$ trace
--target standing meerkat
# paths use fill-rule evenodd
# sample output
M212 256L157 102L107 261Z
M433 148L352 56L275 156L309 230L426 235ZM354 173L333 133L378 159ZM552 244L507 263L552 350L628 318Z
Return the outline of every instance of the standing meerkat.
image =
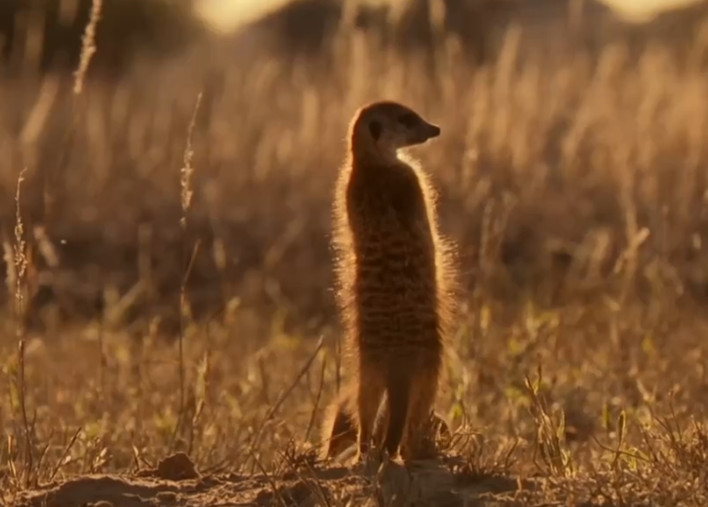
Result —
M357 458L362 459L370 449L372 439L392 457L400 452L405 460L429 456L435 452L428 428L438 388L451 305L448 247L438 235L434 205L434 193L424 173L399 154L399 149L423 143L440 135L440 128L426 121L411 109L395 102L383 101L360 108L350 125L348 159L339 176L334 203L336 263L339 301L346 331L352 381L330 411L331 436L328 453L344 442L353 422L357 425ZM385 394L385 402L381 417L376 417Z

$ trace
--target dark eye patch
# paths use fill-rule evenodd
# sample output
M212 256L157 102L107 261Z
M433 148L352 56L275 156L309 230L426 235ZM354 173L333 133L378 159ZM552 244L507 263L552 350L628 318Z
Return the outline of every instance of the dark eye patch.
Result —
M400 123L406 127L410 128L416 125L418 121L417 116L413 113L405 113L398 117L399 124Z

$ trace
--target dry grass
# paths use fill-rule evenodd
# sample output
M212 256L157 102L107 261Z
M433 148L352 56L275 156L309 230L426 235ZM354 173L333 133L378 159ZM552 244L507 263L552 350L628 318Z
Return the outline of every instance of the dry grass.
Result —
M102 0L93 0L88 23L84 34L82 38L82 42L78 68L75 73L74 93L78 95L83 91L84 82L89 68L90 62L97 49L95 40L97 26L100 19L102 4Z
M472 71L452 45L441 46L434 78L421 62L371 51L371 41L345 33L333 51L338 58L328 70L304 63L294 67L274 58L202 58L200 51L160 68L139 69L116 84L89 83L79 102L70 97L71 80L62 78L39 133L30 143L20 143L23 122L44 88L9 82L1 83L0 190L11 204L19 165L29 168L22 191L22 215L27 238L27 291L23 363L18 363L12 320L3 319L0 346L5 393L0 399L0 489L7 498L29 485L78 474L141 471L177 449L188 453L202 472L262 473L262 488L275 490L269 501L287 503L279 483L295 473L322 503L341 504L347 495L311 479L313 430L338 384L338 329L333 311L328 241L330 188L341 159L347 120L359 104L385 96L409 103L443 128L442 138L417 152L441 191L441 227L459 246L461 275L466 287L444 394L438 406L456 429L447 454L461 456L452 472L455 487L471 498L523 505L704 505L708 502L707 321L700 311L708 286L706 231L708 89L699 44L684 61L673 60L661 46L651 46L635 59L618 46L549 63L531 53L519 58L519 40L512 33L498 62ZM25 426L16 383L20 366L24 372ZM14 206L0 214L6 233L14 222ZM184 201L185 165L193 199ZM194 119L194 98L203 90L203 101Z

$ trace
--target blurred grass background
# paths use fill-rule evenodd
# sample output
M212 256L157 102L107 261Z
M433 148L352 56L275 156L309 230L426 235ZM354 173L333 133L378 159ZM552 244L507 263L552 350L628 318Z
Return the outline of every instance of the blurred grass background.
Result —
M450 2L439 12L422 0L402 6L319 0L294 2L223 37L212 37L187 2L105 2L88 91L78 99L68 92L90 1L22 3L5 46L5 78L1 84L3 146L0 170L4 235L9 240L15 212L12 198L19 169L28 167L23 209L31 231L41 227L44 245L57 258L47 259L36 237L32 242L30 313L37 323L49 307L62 318L95 316L106 304L107 290L119 299L136 289L125 311L151 316L174 306L182 259L172 254L180 243L178 178L188 124L198 92L205 93L195 132L195 192L187 243L201 243L189 283L195 312L202 315L218 310L233 297L255 307L290 308L298 317L325 319L331 313L328 239L330 186L343 153L346 121L359 103L386 95L415 105L444 126L445 135L435 148L421 153L442 192L443 227L460 245L462 268L471 286L508 298L530 293L548 302L582 292L631 285L645 295L703 297L707 290L704 248L704 63L708 33L694 10L672 11L646 25L627 24L601 3L589 2ZM629 251L632 275L621 275Z
M605 5L591 1L410 1L397 4L298 0L251 20L233 32L213 34L189 2L104 0L95 56L82 96L70 93L90 1L3 2L0 104L0 218L9 290L1 292L6 309L5 370L11 386L0 420L8 435L18 435L13 332L15 192L19 170L27 168L20 205L30 255L22 320L28 327L28 394L37 422L34 443L53 442L46 455L59 462L74 427L84 429L63 471L121 470L175 448L189 449L200 464L244 466L243 447L253 446L266 463L277 462L278 450L293 440L313 440L315 416L339 379L331 354L338 335L333 303L329 238L331 186L344 155L347 121L360 103L384 97L406 102L442 127L442 138L416 152L440 191L441 230L458 244L460 272L465 291L452 371L443 402L452 421L496 429L475 463L485 468L515 435L531 447L536 426L526 412L531 403L523 376L544 364L544 392L565 415L564 442L579 442L569 453L585 473L673 474L653 485L668 499L692 492L695 469L668 443L666 459L626 462L627 470L606 466L590 435L617 438L616 418L623 409L636 424L627 442L641 447L644 425L671 411L676 425L706 419L704 305L708 293L706 144L708 20L705 2L664 12L643 23L628 22ZM325 336L328 352L318 351L316 368L281 408L287 419L273 418L275 443L252 443L265 412L310 354L315 337ZM179 292L186 270L188 307L184 339L189 399L176 408L174 351L161 341L179 333ZM180 175L190 122L199 92L203 94L193 133L193 198L184 232L180 226ZM4 447L5 462L14 463L23 454L11 445ZM613 487L650 495L630 481ZM531 469L531 451L515 474ZM184 418L177 441L173 440L176 420ZM62 413L61 429L47 424Z

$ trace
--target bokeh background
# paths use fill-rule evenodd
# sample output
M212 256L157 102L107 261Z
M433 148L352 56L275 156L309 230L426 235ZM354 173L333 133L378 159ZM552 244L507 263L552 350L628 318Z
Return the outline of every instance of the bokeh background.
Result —
M15 179L27 167L23 207L30 232L41 229L56 258L49 261L33 238L28 315L33 324L55 319L94 316L106 306L107 289L117 299L136 289L129 313L168 316L175 304L185 256L174 255L184 243L201 245L188 281L196 314L219 312L233 297L262 309L289 307L290 318L327 319L331 315L328 237L330 187L343 155L345 124L359 103L384 96L410 102L443 125L446 134L436 148L422 152L440 186L444 230L460 244L462 269L469 286L484 287L511 297L530 291L549 301L569 286L589 289L616 281L618 259L645 227L652 231L638 248L632 281L642 284L642 291L702 296L707 291L702 244L703 205L702 88L706 35L702 3L624 0L464 1L307 0L272 2L212 0L104 1L86 93L76 98L69 93L91 4L91 0L7 0L0 6L2 57L2 222L6 241L13 236ZM203 94L194 135L194 196L186 238L180 233L180 177L188 125L198 93ZM495 252L479 253L486 208L497 220L504 216ZM500 268L486 271L487 281L478 280L481 258ZM147 275L149 291L135 287Z
M705 1L633 0L102 0L94 53L81 95L72 92L91 0L1 0L0 5L0 231L7 284L0 291L3 314L0 365L8 388L0 403L0 480L19 489L18 472L35 481L63 474L133 470L176 449L185 450L199 466L253 471L253 455L269 470L283 471L282 449L316 442L323 407L340 385L340 330L333 300L330 232L332 185L345 155L347 123L362 103L386 97L406 103L443 128L441 138L414 150L439 192L440 230L458 246L460 313L440 409L455 428L471 428L485 437L456 448L468 456L467 476L543 477L546 485L526 498L530 502L604 499L615 504L704 505L707 395L704 305L708 296L708 86L708 6ZM189 208L182 208L184 166L191 167ZM25 240L26 272L16 262L19 240ZM24 168L20 199L16 199L18 177ZM17 355L18 335L26 347Z

